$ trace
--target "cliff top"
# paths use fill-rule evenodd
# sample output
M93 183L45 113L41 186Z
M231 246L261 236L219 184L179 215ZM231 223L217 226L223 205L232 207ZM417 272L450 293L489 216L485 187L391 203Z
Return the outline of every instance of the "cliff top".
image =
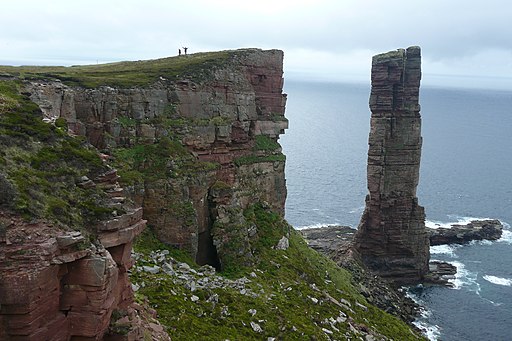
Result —
M212 70L227 64L238 57L264 51L257 49L239 49L222 51L197 53L150 60L128 61L92 65L58 66L0 66L0 77L16 77L29 80L58 79L68 85L95 88L101 86L132 87L142 87L150 85L160 80L175 81L179 79L189 79L195 81L200 81L208 77Z

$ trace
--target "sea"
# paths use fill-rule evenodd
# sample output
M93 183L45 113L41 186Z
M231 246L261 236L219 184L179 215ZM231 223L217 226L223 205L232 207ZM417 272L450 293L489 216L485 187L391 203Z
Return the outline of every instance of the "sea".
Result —
M436 227L486 218L500 219L505 227L503 237L497 241L473 242L467 245L448 245L431 247L431 259L444 261L457 265L458 271L450 287L438 286L428 287L419 286L408 288L410 296L423 306L422 314L415 322L430 340L512 340L512 185L512 91L421 86L420 93L423 144L418 193L419 203L426 208L427 226ZM366 181L366 168L370 114L368 103L370 84L355 84L286 81L285 91L288 95L286 115L289 120L289 128L279 140L287 157L286 172L288 194L286 206L286 218L296 229L334 225L344 225L356 228L364 208L364 199L367 192Z

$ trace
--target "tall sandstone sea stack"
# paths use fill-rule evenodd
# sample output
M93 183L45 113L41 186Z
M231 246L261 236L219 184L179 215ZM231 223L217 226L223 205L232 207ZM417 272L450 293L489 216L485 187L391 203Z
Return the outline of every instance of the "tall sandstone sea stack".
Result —
M371 111L371 128L369 136L369 145L367 175L369 193L366 198L366 207L359 225L355 240L355 248L362 261L375 273L396 283L411 283L421 281L428 270L429 252L429 243L424 221L425 217L424 208L418 204L416 193L418 183L422 141L419 99L419 90L421 75L421 55L419 47L415 46L374 56L372 63L372 86L369 104Z

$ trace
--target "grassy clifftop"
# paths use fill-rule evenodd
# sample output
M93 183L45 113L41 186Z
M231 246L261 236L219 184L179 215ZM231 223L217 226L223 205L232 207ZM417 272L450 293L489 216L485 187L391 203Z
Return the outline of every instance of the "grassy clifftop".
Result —
M67 67L59 66L0 66L0 75L10 75L25 79L59 79L66 84L92 88L104 85L122 87L147 86L162 78L166 80L184 79L201 80L214 68L219 66L227 61L236 51L219 51L178 56L152 60L136 61L129 61L113 63Z

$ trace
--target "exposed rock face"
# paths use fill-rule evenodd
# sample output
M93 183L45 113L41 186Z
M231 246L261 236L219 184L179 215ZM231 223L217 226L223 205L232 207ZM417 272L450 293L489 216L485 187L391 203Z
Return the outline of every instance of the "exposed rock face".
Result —
M242 211L254 202L266 202L274 211L284 214L286 191L284 171L284 156L277 141L289 124L284 117L286 97L282 92L283 82L283 52L276 50L264 51L253 49L230 52L225 64L208 70L208 77L199 80L187 79L171 81L163 77L156 83L144 88L122 88L102 87L94 89L67 86L57 81L35 82L29 85L32 100L39 104L46 117L53 119L60 117L65 118L71 133L84 136L99 149L131 148L137 145L152 145L167 137L180 142L194 158L187 160L191 165L180 168L180 161L170 160L164 167L164 175L152 175L128 188L134 201L144 206L144 216L162 241L189 250L200 264L222 265L224 253L235 251L250 263L250 227L245 221ZM141 168L151 169L152 164L145 161ZM236 240L236 250L230 245Z
M451 228L434 228L428 229L428 232L430 240L430 245L459 244L464 244L474 240L496 240L501 238L503 230L503 224L498 220L491 219L493 220L475 220L465 225L459 225L455 224L451 225Z
M421 135L421 122L419 100L419 90L421 75L421 59L419 47L410 47L406 50L402 49L374 56L372 63L372 87L370 99L371 119L367 174L369 194L366 199L366 207L359 225L355 240L355 249L364 263L372 270L381 276L399 283L410 283L420 281L428 271L429 249L429 242L424 222L425 218L424 209L418 203L416 192L419 179L419 171L422 140Z
M133 302L133 294L127 271L133 264L131 257L132 241L146 225L146 221L142 219L142 209L128 209L126 214L118 216L115 220L102 222L97 228L100 244L95 246L86 241L80 232L68 232L55 225L43 222L29 223L11 214L0 211L0 313L0 340L102 340L109 327L111 315L114 310L127 309ZM111 171L93 180L83 182L110 190L112 201L119 203L125 199L114 193L120 193L115 170ZM134 335L141 331L133 330Z

